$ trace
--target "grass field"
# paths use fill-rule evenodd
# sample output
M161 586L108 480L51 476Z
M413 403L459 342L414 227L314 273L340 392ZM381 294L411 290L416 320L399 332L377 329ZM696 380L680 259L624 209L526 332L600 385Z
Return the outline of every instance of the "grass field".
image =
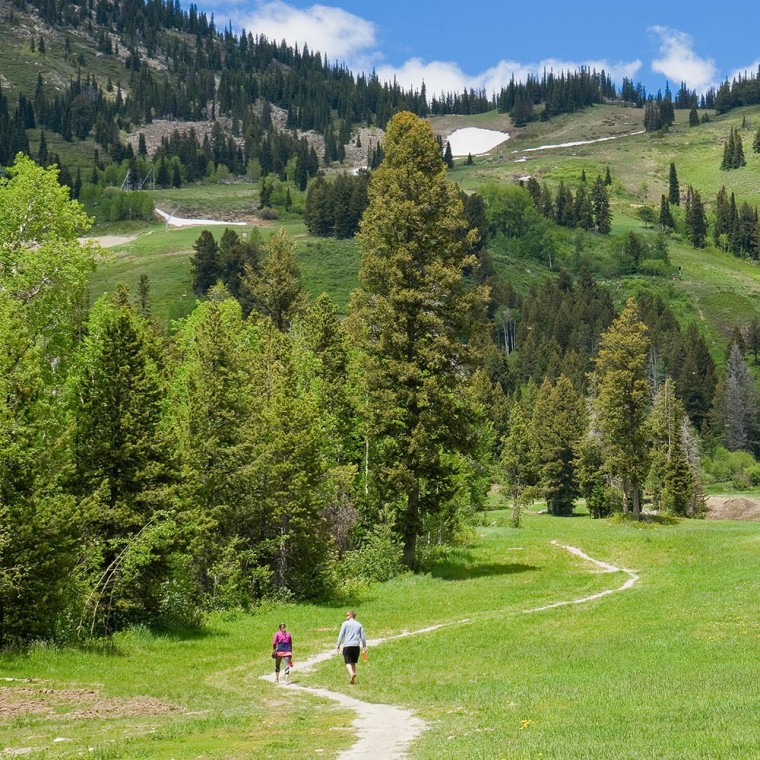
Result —
M257 678L272 668L267 650L278 621L285 619L294 635L297 682L348 692L365 701L407 705L428 721L429 729L412 747L411 758L587 758L597 760L669 758L755 758L760 752L760 524L702 521L636 525L622 522L528 514L522 530L509 529L505 512L486 513L471 541L425 575L405 576L337 604L271 606L254 615L212 620L204 632L182 637L135 631L117 636L112 652L34 650L24 656L0 655L0 677L18 679L2 682L4 704L36 704L40 712L6 711L2 746L13 750L31 748L49 757L68 757L84 752L95 758L138 758L329 757L351 744L351 713L296 691L281 691ZM387 643L370 651L369 664L360 666L358 685L349 688L341 662L334 658L309 675L298 673L298 661L333 645L343 605L355 605L371 639L440 623L453 623L439 631ZM533 607L621 587L627 575L599 572L595 566L551 543L552 539L580 548L592 557L637 572L641 579L630 589L590 602L526 614Z

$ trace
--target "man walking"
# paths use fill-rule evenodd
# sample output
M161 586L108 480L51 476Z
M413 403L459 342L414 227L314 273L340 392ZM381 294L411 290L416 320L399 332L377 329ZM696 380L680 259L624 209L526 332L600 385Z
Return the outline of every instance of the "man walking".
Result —
M358 662L361 646L366 653L367 647L364 631L362 624L356 620L356 615L355 611L351 610L346 613L346 619L343 623L340 630L337 642L336 650L340 651L341 644L343 644L343 655L346 668L350 676L349 684L354 684L356 677L356 665Z

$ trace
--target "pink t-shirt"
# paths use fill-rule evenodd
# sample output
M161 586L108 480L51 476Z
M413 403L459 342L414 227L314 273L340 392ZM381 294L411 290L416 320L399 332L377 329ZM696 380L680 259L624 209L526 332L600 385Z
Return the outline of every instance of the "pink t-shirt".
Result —
M279 654L292 654L292 638L290 633L286 631L284 632L279 630L274 634L273 643L273 649Z

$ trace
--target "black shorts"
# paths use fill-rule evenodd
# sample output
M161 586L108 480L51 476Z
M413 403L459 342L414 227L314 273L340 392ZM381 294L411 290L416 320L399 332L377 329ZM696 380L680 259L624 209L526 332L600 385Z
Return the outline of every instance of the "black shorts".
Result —
M359 659L360 651L360 646L345 646L343 649L343 656L345 664L357 664Z

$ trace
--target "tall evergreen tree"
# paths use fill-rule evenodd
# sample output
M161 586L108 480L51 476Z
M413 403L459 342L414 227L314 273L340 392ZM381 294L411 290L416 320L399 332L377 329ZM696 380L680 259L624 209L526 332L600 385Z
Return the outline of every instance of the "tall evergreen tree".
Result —
M591 198L593 206L595 229L602 234L608 234L611 230L611 224L612 216L608 192L603 180L598 175L592 188Z
M684 438L688 435L685 411L676 394L672 378L667 377L656 393L649 422L649 426L652 443L649 480L653 493L653 505L667 513L683 516L694 515L701 502L698 468L693 469L687 455L687 443Z
M671 162L669 170L668 200L671 205L680 205L680 188L675 163Z
M359 239L363 254L360 276L361 289L356 295L351 309L361 327L366 358L365 375L371 414L371 450L377 461L371 462L369 486L381 502L398 504L397 524L404 543L404 559L408 566L415 566L417 541L427 518L442 509L451 493L453 460L449 453L466 450L473 445L471 415L463 402L461 386L471 352L465 341L481 321L487 295L482 289L467 287L462 274L466 266L475 266L475 258L466 254L470 241L458 190L446 181L444 162L430 126L407 111L392 117L385 139L385 159L370 181L370 204L364 215Z
M219 280L222 273L219 250L218 246L210 230L203 229L193 246L195 252L191 259L191 264L193 275L193 291L197 294L202 295Z
M299 281L299 271L294 255L294 246L283 228L268 239L266 246L266 257L259 273L248 271L244 277L243 290L256 311L271 318L277 328L282 331L290 329L294 319L305 311L307 304L307 297Z
M539 478L539 485L545 497L550 514L568 516L572 514L574 498L579 494L575 471L575 448L586 428L585 421L586 413L585 402L565 375L561 375L553 385L546 378L539 391L533 410L531 425L531 436L534 441Z
M658 222L661 227L666 230L672 230L675 228L675 224L667 197L663 194L661 198L660 214L659 215Z
M448 168L453 168L454 164L453 155L451 147L449 142L447 139L443 157L444 162Z
M623 496L624 510L632 511L635 518L640 517L642 489L647 469L647 440L645 424L649 400L649 383L647 377L647 358L649 343L645 326L639 319L636 301L629 299L622 313L602 336L595 371L596 396L595 401L596 414L605 450L605 465L610 475L619 480Z
M729 350L724 373L717 386L710 421L710 427L714 437L730 451L744 450L757 453L759 448L758 443L758 416L757 393L753 379L738 343L732 340Z
M168 442L160 432L164 383L160 369L163 358L153 331L132 308L125 289L103 296L93 308L77 371L71 385L70 400L74 448L74 477L70 487L81 497L96 500L88 519L89 538L102 552L94 589L92 617L107 633L129 621L157 612L162 580L168 577L167 555L173 542L171 536L151 545L143 557L138 546L148 535L158 538L154 532L166 512L172 510L172 483L176 480ZM131 567L129 559L136 551L137 565Z
M535 496L539 474L536 459L536 450L531 441L529 421L520 401L511 408L508 421L508 432L503 442L498 469L500 485L512 502L512 523L514 527L521 527L521 516L524 509Z

